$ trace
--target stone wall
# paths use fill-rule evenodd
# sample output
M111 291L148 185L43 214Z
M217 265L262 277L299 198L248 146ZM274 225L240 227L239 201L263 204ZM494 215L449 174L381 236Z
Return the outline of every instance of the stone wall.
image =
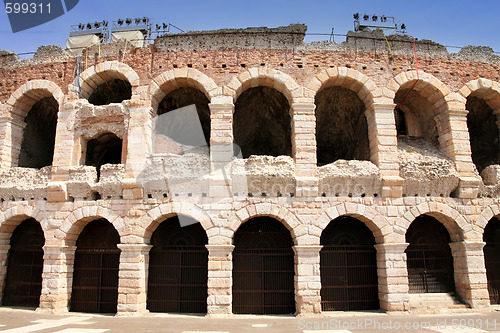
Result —
M105 45L100 56L90 49L88 61L79 77L73 77L76 60L71 58L49 62L25 61L1 62L0 87L0 164L4 186L0 189L0 279L3 280L10 238L15 227L30 216L39 221L45 234L43 285L40 309L55 312L67 311L71 288L76 239L87 223L98 218L106 218L120 234L119 314L146 313L146 283L151 234L159 224L172 215L186 215L201 223L208 236L208 314L214 316L232 314L232 238L239 226L253 217L268 216L280 221L289 230L294 242L295 260L295 295L297 316L321 313L320 240L322 231L337 217L351 216L365 223L374 235L376 243L380 308L387 311L413 310L409 297L405 234L414 219L424 214L434 217L449 231L454 261L457 296L471 308L489 307L482 236L486 223L500 214L499 192L484 185L472 162L467 123L466 98L471 95L484 99L496 114L500 108L499 64L496 58L458 58L445 53L440 46L429 42L419 44L419 72L415 71L412 53L399 52L393 58L384 47L358 49L349 38L349 47L330 49L305 45L295 48L257 49L175 50L153 46L142 48L129 47L118 55L116 45ZM259 86L275 89L287 99L289 105L292 157L251 156L245 160L234 156L233 114L237 100L245 90ZM363 102L369 145L369 161L341 160L317 167L315 96L324 87L340 87L350 90ZM210 102L210 149L187 152L182 150L155 152L153 119L163 98L179 87L189 87L199 90ZM38 99L53 95L59 106L53 164L50 172L15 168L26 116ZM438 138L432 147L403 145L403 139L397 136L394 114L396 93L411 89L432 109ZM95 168L82 165L87 140L109 131L123 140L122 164L102 166L99 182ZM105 106L93 106L86 100L98 86L115 79L128 81L132 91L131 99ZM184 45L193 41L182 35L176 43ZM433 52L423 52L424 45L431 45ZM395 60L403 73L397 74ZM37 195L26 195L26 189Z

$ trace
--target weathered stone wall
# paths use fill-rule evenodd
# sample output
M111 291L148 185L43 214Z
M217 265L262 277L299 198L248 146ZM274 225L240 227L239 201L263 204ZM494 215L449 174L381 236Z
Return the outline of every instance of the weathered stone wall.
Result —
M377 41L371 49L367 41L361 50L350 36L344 45L308 45L279 49L260 49L174 50L155 47L119 49L116 45L103 46L101 55L93 48L84 57L84 71L75 79L75 57L46 61L0 61L0 167L4 186L0 190L0 282L4 277L9 241L13 231L25 218L32 217L40 222L45 235L43 286L40 308L56 312L67 311L71 289L76 239L87 223L98 218L106 218L120 234L119 314L145 313L150 236L158 225L173 214L186 215L200 222L208 235L208 315L227 315L232 313L232 238L238 227L252 217L269 216L286 225L294 241L296 310L298 315L308 315L321 312L320 235L331 221L340 216L352 216L366 224L376 240L380 308L389 311L413 310L408 291L405 233L414 219L424 213L434 217L449 231L454 260L456 291L459 298L471 307L480 308L489 306L485 267L482 252L482 235L488 220L500 214L500 202L491 173L485 186L472 161L467 124L466 98L471 95L484 99L496 114L500 108L499 64L496 57L450 56L441 46L428 42L418 44L419 72L415 72L413 53L400 51L393 56ZM289 104L292 156L254 156L244 159L233 156L233 117L236 102L243 92L258 85L272 88L283 94ZM369 161L338 161L317 167L315 96L324 87L341 87L352 91L363 104L369 144ZM197 88L210 102L210 150L174 150L171 142L164 145L165 151L155 151L153 119L164 97L179 87ZM25 117L38 100L52 95L59 106L52 172L16 168ZM405 143L397 136L394 115L397 93L413 89L433 112L438 139L432 149ZM84 165L86 140L109 131L123 140L121 164L102 166L99 182L95 168ZM130 100L103 106L93 106L86 100L99 85L115 79L130 82L132 95ZM183 34L176 43L183 45L194 41ZM411 45L403 38L398 49ZM397 74L395 60L403 73Z

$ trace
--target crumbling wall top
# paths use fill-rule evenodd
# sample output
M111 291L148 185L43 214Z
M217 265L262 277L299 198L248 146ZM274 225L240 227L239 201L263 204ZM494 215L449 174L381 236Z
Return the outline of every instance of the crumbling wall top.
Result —
M291 25L274 28L260 27L253 27L242 29L226 29L203 31L194 31L172 34L166 34L159 37L154 42L156 47L160 49L166 49L175 51L182 50L196 50L200 49L207 50L246 49L264 48L262 49L290 49L303 43L307 27L305 24L289 24Z

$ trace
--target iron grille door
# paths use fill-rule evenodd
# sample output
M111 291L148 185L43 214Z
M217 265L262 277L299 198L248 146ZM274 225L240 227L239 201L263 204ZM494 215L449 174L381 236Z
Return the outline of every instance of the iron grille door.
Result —
M483 239L486 243L483 249L487 278L489 295L491 304L500 304L500 220L493 218L487 225L484 232Z
M233 258L233 272L234 276L233 291L233 312L239 314L290 314L295 311L294 292L294 255L292 249L239 249L234 251Z
M42 285L43 257L43 247L45 240L40 224L35 220L31 218L24 221L14 230L10 242L11 247L9 251L6 277L2 304L9 306L38 307L40 298Z
M484 248L484 254L488 285L489 296L491 304L500 304L500 244L487 244Z
M379 309L378 284L375 243L373 235L363 222L351 217L344 216L333 220L323 232L321 238L322 249L320 253L320 269L322 286L321 291L322 311L330 311L370 310Z
M289 232L281 223L269 217L258 217L250 220L243 224L234 235L233 270L233 312L239 314L290 314L295 312L294 281L294 254L292 248L293 242Z
M153 312L207 313L207 276L208 252L204 246L162 246L154 246L150 252L150 258L148 292L148 309Z
M41 293L42 281L43 259L43 251L41 247L25 246L26 247L17 246L11 248L9 252L9 259L3 301L3 305L10 306L33 307L38 307Z
M117 310L118 288L118 278L120 249L77 249L75 256L75 260L71 307L71 311L98 313L115 313Z
M407 258L407 265L410 293L442 293L453 292L455 289L454 280L453 259L449 245L450 239L449 234L445 227L433 217L423 215L416 218L409 228L406 235L406 239L409 244L406 250Z
M378 284L376 260L376 252L373 246L367 245L356 245L352 246L326 246L321 250L320 257L321 276L322 286L321 292L322 306L322 311L334 311L371 310L379 308L378 291Z

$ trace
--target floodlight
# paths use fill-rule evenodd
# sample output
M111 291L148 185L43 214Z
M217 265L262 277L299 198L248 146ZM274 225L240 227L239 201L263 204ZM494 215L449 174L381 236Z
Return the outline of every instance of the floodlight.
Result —
M359 18L359 13L355 13L353 16L355 20L358 20Z
M125 22L128 26L129 25L132 23L132 19L130 18L126 18Z
M118 25L121 25L119 26L123 25L124 21L122 19L118 19L117 21Z

